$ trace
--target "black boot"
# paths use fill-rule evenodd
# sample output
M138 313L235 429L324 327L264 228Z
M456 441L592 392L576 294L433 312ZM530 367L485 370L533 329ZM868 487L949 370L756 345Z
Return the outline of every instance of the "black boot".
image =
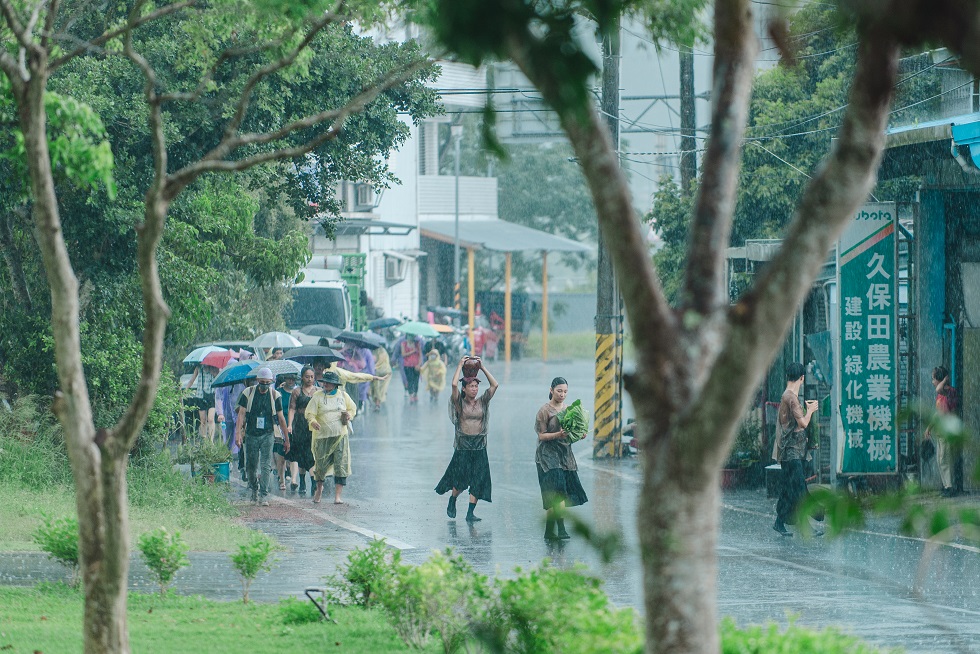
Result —
M571 538L567 531L566 531L563 519L557 519L557 537L562 540L567 540Z
M778 533L783 536L788 537L792 537L792 533L788 531L785 527L784 523L777 517L776 521L774 522L773 529Z
M468 511L465 520L470 523L482 521L480 517L475 516L474 512L476 504L475 502L471 502L468 506Z
M299 480L298 494L301 496L305 496L306 492L306 476L305 472L304 474L300 475Z
M558 536L556 536L555 531L555 519L546 519L546 527L544 537L545 541L553 541L558 540Z
M450 495L447 507L447 514L450 519L455 519L457 514L456 507L456 501L458 497L451 494Z

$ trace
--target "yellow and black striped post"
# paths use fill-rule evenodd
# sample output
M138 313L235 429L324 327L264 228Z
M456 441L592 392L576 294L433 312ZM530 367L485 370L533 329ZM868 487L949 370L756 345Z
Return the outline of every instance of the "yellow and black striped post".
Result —
M617 428L619 407L619 382L617 376L618 367L616 353L617 335L596 333L595 385L594 448L594 458L620 457Z
M457 310L461 310L461 283L457 280L454 285L453 308Z

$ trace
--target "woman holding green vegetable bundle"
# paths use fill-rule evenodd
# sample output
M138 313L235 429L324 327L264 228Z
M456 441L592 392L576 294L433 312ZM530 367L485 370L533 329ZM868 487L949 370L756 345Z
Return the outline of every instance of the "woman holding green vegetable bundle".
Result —
M578 506L587 502L588 498L577 473L577 465L571 446L572 440L583 437L588 427L588 420L577 401L561 418L566 424L563 428L559 415L565 408L565 401L568 391L567 381L559 376L552 380L548 400L538 412L534 423L538 441L535 458L539 485L542 493L543 507L547 512L545 540L569 539L561 513L565 506Z

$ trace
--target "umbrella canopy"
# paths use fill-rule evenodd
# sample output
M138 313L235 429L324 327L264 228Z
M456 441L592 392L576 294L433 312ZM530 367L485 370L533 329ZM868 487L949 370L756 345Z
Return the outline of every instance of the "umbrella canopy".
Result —
M427 323L416 321L411 321L394 328L403 333L426 337L435 337L439 335L439 332L431 325Z
M259 362L256 360L248 360L231 364L219 373L214 379L212 383L212 387L218 387L231 386L236 384L243 383L248 373L259 366Z
M238 358L239 354L228 350L211 352L205 356L201 363L204 365L222 369L227 365L230 360Z
M297 347L303 344L291 335L287 333L274 331L263 334L259 336L252 342L252 346L259 348L273 348L277 347L288 348Z
M443 324L431 324L432 328L436 331L443 334L452 333L456 330L452 326Z
M292 374L298 377L302 369L302 365L295 361L284 359L279 360L270 360L261 362L245 376L248 378L255 378L258 370L262 368L268 368L275 377Z
M368 323L369 329L381 329L395 326L401 324L402 320L390 317L385 318L379 318Z
M302 333L314 336L330 338L335 338L344 330L329 324L315 324L313 325L308 325L300 329Z
M310 345L300 347L290 350L285 358L305 364L311 364L316 358L322 358L329 362L344 360L344 357L329 347Z
M183 359L183 363L188 364L198 364L202 362L207 355L213 352L228 352L225 348L210 345L197 348L190 353Z
M370 349L375 349L386 345L385 339L379 335L369 332L354 332L344 331L336 337L337 340Z

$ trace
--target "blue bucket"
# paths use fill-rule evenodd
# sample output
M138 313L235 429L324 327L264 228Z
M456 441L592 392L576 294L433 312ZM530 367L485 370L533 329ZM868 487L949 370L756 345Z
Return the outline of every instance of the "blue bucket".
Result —
M212 467L214 471L216 482L228 482L230 475L230 462L223 462L221 463L213 464Z

